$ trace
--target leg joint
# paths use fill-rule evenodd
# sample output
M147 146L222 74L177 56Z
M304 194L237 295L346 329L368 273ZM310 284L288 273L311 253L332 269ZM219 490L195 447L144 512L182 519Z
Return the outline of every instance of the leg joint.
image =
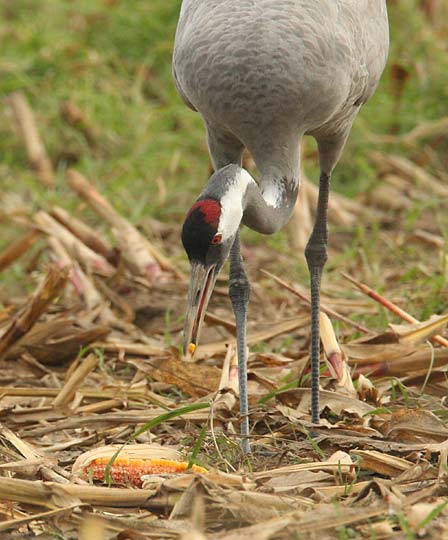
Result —
M328 258L328 254L327 245L324 241L314 241L311 238L305 249L305 256L309 267L316 267L323 268Z
M249 281L245 275L231 278L229 284L229 296L233 304L238 303L242 303L246 304L249 300L251 289Z

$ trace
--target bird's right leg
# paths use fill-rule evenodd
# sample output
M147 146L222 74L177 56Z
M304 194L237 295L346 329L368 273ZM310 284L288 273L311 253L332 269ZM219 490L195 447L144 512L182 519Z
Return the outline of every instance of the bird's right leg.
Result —
M250 284L244 269L243 262L240 252L240 241L238 232L235 238L230 254L229 296L231 300L236 322L237 336L237 346L240 408L241 424L242 448L244 453L250 453L249 432L249 420L247 378L247 346L246 342L247 322L247 307L250 295Z
M320 366L320 324L319 320L320 308L320 294L321 280L323 268L327 259L328 229L328 204L330 180L330 175L322 172L320 178L319 193L315 224L312 233L305 250L305 254L310 274L311 290L311 350L310 354L311 358L311 418L313 423L319 423L319 388Z

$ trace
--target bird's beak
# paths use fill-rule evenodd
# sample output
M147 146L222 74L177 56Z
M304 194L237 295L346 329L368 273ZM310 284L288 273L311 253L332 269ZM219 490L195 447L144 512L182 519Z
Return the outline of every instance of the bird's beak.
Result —
M218 272L216 265L205 266L199 263L191 263L191 277L188 296L188 301L184 329L184 336L183 349L184 355L190 354L192 357L198 343L201 327L210 298L217 278Z

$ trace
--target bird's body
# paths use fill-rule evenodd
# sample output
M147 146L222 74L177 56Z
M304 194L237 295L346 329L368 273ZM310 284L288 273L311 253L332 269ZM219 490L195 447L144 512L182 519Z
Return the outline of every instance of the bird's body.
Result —
M209 148L216 172L200 195L197 212L187 218L184 228L184 244L187 250L201 236L199 223L209 210L200 201L218 201L224 217L217 219L215 232L235 240L240 222L262 233L270 234L283 226L291 215L299 189L300 138L306 134L314 136L318 144L321 173L321 193L315 228L306 252L311 274L314 310L313 325L317 325L320 278L326 255L326 213L329 178L342 150L357 112L375 91L385 64L388 50L388 26L385 0L183 0L175 41L173 70L176 87L187 105L201 114L205 123ZM240 166L244 147L251 152L260 174L258 184ZM313 359L318 353L318 326L313 335ZM205 255L203 264L219 269L222 265L207 261ZM190 303L195 300L190 289ZM238 267L239 251L234 266Z
M180 93L188 103L202 115L208 128L235 137L251 152L261 174L260 183L272 181L273 167L279 168L278 175L298 177L298 140L304 134L313 134L318 140L329 136L344 137L360 107L374 92L385 64L388 47L388 31L385 1L378 0L184 0L176 37L174 56L175 79Z

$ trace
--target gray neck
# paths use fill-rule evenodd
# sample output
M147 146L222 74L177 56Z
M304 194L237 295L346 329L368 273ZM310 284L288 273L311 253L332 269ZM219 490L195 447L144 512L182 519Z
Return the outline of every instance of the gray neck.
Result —
M243 223L250 228L262 234L273 234L283 227L288 221L292 213L297 197L299 184L297 179L280 178L271 181L270 185L262 191L256 183L249 184L243 201Z
M282 228L290 218L297 198L299 183L298 178L270 178L269 182L264 176L260 187L245 169L233 164L225 167L215 172L212 176L201 194L200 198L214 198L220 200L225 212L230 205L233 210L240 208L241 220L243 224L256 231L263 234L272 234Z

